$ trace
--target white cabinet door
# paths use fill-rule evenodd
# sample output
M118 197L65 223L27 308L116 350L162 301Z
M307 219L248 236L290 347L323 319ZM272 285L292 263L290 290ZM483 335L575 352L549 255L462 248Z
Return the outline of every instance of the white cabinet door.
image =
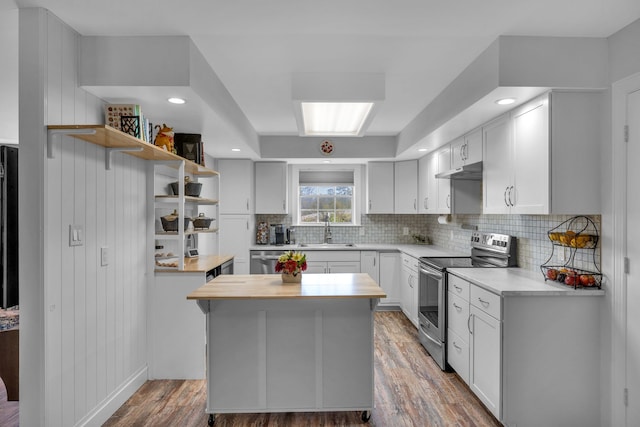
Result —
M307 269L305 273L319 274L323 274L327 272L327 263L323 261L307 261Z
M404 313L407 317L417 328L419 324L418 323L418 262L416 258L403 254L402 259L400 290L401 308Z
M513 136L512 150L513 172L513 182L508 199L512 208L512 213L525 214L545 214L549 212L550 193L549 152L549 112L548 97L545 96L525 105L514 112L512 116Z
M437 170L437 163L438 159L434 152L419 159L418 164L418 188L419 192L418 203L418 213L436 213L437 209L437 201L438 181L435 177Z
M379 257L377 251L360 251L360 264L361 272L369 274L372 279L377 283L379 283Z
M399 214L414 214L418 212L417 200L418 194L418 160L408 160L394 163L394 198L395 202L394 213Z
M450 143L450 149L451 169L455 169L460 167L465 164L465 137L460 137Z
M327 263L327 273L361 273L361 267L360 262L354 261L331 261Z
M220 214L248 214L252 213L252 203L253 197L252 193L254 168L251 160L222 159L218 161L218 171L220 174Z
M379 255L379 283L387 295L387 297L381 300L379 304L386 305L398 305L400 301L400 255L396 252L381 252Z
M288 205L287 166L287 162L255 162L255 214L288 214Z
M501 322L471 304L470 309L471 320L470 325L470 357L469 386L496 418L501 420L501 365L502 361L501 344Z
M250 274L250 245L254 237L252 222L252 216L248 215L220 215L220 229L219 234L220 238L220 254L225 255L234 255L234 274Z
M435 213L444 214L449 214L451 211L451 179L435 179L437 187L437 207ZM437 173L441 173L450 170L451 166L450 153L450 145L447 144L436 152L437 162L438 166L437 169Z
M483 133L481 127L464 136L464 143L465 147L463 151L465 164L471 164L479 162L483 160Z
M491 122L483 127L484 138L483 159L483 214L497 214L508 213L510 209L507 196L511 185L511 143L510 120L508 115L504 115L499 118Z
M387 214L394 213L394 162L369 162L367 165L367 213L372 214Z

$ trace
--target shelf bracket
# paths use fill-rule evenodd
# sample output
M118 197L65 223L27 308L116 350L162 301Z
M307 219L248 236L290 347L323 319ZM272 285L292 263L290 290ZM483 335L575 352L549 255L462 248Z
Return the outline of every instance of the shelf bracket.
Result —
M71 135L69 136L78 135L94 135L97 131L94 129L48 129L47 148L47 156L50 160L54 158L53 151L53 141L54 137L60 138L63 135Z
M105 165L106 169L109 170L111 169L111 162L112 156L111 156L113 152L139 152L143 151L143 147L115 147L113 148L106 148Z

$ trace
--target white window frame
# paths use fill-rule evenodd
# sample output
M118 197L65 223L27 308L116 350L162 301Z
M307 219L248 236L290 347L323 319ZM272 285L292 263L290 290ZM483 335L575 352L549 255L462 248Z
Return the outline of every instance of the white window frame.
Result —
M363 179L364 173L363 174L364 165L358 164L340 164L336 165L318 164L294 164L289 167L290 175L289 201L291 199L291 208L292 222L295 226L310 227L321 227L323 224L312 223L314 224L300 222L299 213L299 177L300 171L353 171L354 182L353 183L353 222L348 224L344 223L331 223L332 227L338 227L361 226L361 219L362 209L365 192L365 188Z

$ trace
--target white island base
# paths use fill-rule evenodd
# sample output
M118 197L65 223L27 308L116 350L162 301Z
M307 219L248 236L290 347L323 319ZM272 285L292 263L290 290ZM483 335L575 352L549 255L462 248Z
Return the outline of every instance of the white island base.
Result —
M207 411L213 424L213 414L234 413L343 411L362 411L362 419L367 422L374 404L374 378L373 315L378 299L384 297L384 293L367 274L304 275L302 284L281 284L280 275L246 276L221 276L192 294L188 299L196 299L206 316L207 338ZM234 283L234 294L244 285L251 296L216 297L211 294L209 300L200 292L208 286L223 286ZM266 292L252 292L251 288L261 276L265 280ZM364 283L374 291L364 295L357 286ZM322 295L317 295L313 288L320 282L325 284L320 288ZM278 296L272 293L280 287L288 295Z

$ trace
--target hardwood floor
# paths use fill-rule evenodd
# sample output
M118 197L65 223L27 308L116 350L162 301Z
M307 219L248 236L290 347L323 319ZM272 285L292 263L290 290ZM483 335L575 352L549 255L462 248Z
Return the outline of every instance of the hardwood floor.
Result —
M0 378L0 427L19 427L19 401L7 401L7 394L5 386Z
M418 342L417 331L401 312L376 312L375 317L375 405L369 425L383 427L426 426L500 426L456 374L443 372ZM208 416L205 412L206 388L204 381L166 381L147 381L106 423L104 427L155 426L207 427ZM328 413L289 413L217 415L215 423L216 427L265 426L273 427L296 426L349 426L362 425L359 412L332 412Z
M488 412L455 373L442 372L433 360L418 342L417 331L401 312L376 312L375 320L375 406L368 425L376 427L405 427L458 426L499 427L500 423ZM152 426L207 427L208 416L205 412L206 390L206 381L158 380L147 382L105 423L104 427L125 427ZM333 412L323 413L226 414L216 416L215 427L263 426L275 427L306 426L352 426L363 425L358 412ZM4 404L0 391L0 426L18 426L10 420L17 417L17 405L12 418L3 412Z

